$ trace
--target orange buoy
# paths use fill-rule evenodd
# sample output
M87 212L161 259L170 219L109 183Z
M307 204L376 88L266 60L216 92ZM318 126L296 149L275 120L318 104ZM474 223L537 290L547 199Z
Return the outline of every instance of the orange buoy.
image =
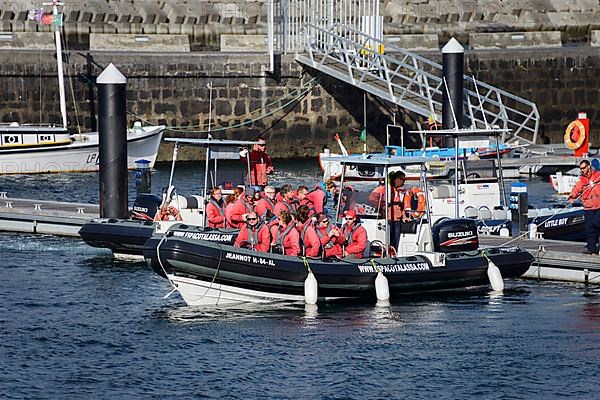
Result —
M572 150L576 150L580 148L583 144L586 139L586 130L584 124L579 120L574 120L566 127L564 138L564 142L567 147Z

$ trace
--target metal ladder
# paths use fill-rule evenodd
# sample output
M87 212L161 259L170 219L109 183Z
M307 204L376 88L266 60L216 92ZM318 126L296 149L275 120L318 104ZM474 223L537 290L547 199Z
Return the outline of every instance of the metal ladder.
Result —
M443 89L443 74L441 65L418 55L397 47L386 45L382 41L355 29L341 24L333 24L329 30L313 24L304 24L304 52L297 53L296 61L355 86L365 91L427 118L433 115L436 121L441 121ZM535 103L464 75L464 114L470 127L486 128L482 113L484 112L489 125L512 130L502 138L503 142L516 140L535 145L539 124L539 113ZM481 104L476 92L475 84L481 98Z

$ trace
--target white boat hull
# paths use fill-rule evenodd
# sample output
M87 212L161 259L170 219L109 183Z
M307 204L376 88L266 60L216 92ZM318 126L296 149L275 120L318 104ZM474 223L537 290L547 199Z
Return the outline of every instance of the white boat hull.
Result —
M244 289L232 286L214 283L168 274L168 279L177 285L177 290L187 305L193 306L204 305L218 306L221 305L231 305L245 303L264 303L276 301L304 301L304 297L302 296L273 293Z
M99 167L99 156L98 137L97 133L77 135L76 140L69 144L26 148L8 148L0 149L0 174L22 174L76 172L86 172L97 171ZM165 126L152 126L128 130L127 140L128 152L128 169L134 169L136 160L145 159L150 162L149 166L153 168Z

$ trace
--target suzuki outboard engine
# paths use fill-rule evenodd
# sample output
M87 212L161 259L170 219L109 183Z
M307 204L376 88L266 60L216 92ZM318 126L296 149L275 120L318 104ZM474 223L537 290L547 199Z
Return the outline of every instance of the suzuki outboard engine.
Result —
M162 199L159 195L150 194L144 193L146 194L139 194L136 198L134 202L132 213L132 219L139 220L153 220L156 213L162 203Z
M432 232L434 251L444 253L477 250L479 246L478 237L477 224L475 220L463 218L445 218L436 222L432 228Z

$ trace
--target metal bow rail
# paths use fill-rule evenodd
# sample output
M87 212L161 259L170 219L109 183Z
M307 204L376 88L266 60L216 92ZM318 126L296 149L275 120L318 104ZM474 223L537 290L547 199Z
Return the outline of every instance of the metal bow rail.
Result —
M433 115L437 121L441 120L443 89L444 91L442 65L398 47L387 45L382 41L360 31L341 24L335 24L329 29L311 24L304 24L304 52L296 55L297 61L334 77L427 118ZM513 131L502 137L503 141L518 139L531 144L536 142L539 123L539 111L534 103L465 75L464 108L469 127L486 128L495 125Z

